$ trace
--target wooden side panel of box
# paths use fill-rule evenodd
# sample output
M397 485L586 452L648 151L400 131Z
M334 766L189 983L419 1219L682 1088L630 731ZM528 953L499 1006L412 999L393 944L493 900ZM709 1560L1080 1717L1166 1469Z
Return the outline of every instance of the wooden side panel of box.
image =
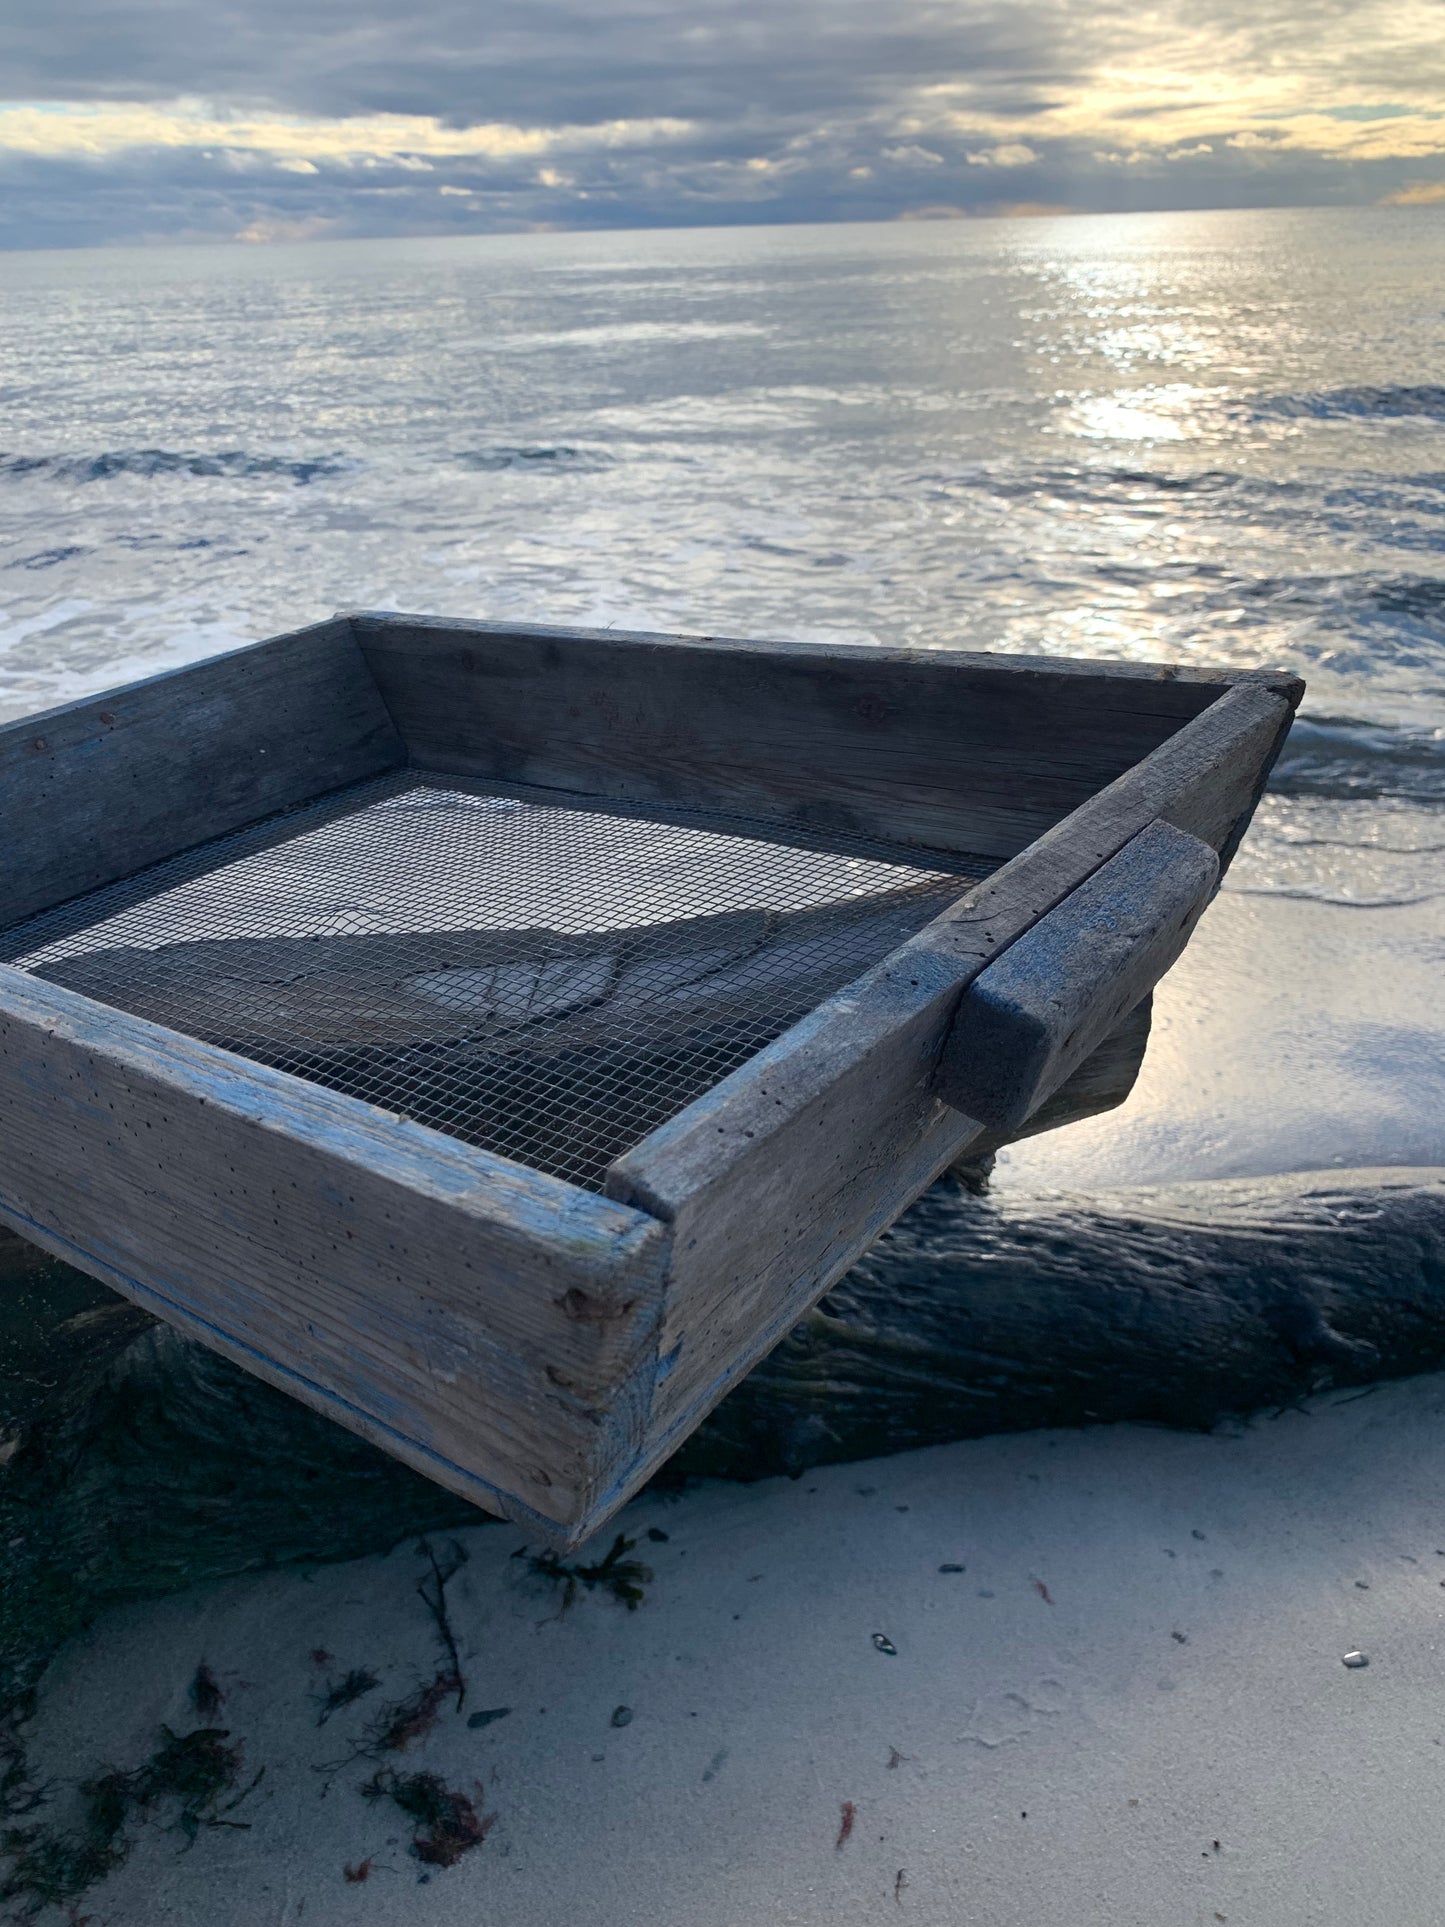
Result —
M474 1502L567 1542L643 1444L655 1368L667 1231L654 1219L342 1097L98 1005L79 995L0 966L0 1220Z
M1231 685L1227 672L1014 657L948 650L768 643L474 624L361 613L353 617L358 640L416 765L545 794L557 790L664 808L699 808L767 819L805 835L857 833L919 850L964 851L995 860L1013 855L1148 754Z
M944 1167L984 1136L983 1127L942 1102L933 1085L935 1068L964 988L990 961L1159 816L1220 849L1236 838L1288 728L1292 704L1260 684L1232 689L1198 719L887 958L612 1167L607 1191L658 1215L674 1230L658 1381L648 1448L609 1501L618 1504Z
M6 841L0 872L0 924L8 925L277 811L399 765L406 753L346 620L337 619L0 726L0 817Z

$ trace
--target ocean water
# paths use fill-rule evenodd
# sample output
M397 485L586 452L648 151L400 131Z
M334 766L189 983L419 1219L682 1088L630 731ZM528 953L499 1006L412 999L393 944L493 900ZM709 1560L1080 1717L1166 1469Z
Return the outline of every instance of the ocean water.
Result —
M1230 1175L1325 1163L1445 1162L1445 1023L1427 992L1445 958L1439 906L1445 889L1445 210L1312 211L16 255L0 258L0 715L18 714L356 605L479 617L1295 668L1309 680L1307 704L1234 875L1215 956L1202 933L1203 987L1162 1002L1156 1057L1172 1066L1143 1139L1124 1120L1018 1156L1033 1180ZM1200 1082L1244 1053L1256 1075L1232 1082L1211 1125L1198 1120ZM1192 1054L1176 1047L1226 979L1240 992ZM1263 1040L1253 1017L1264 982L1279 992Z

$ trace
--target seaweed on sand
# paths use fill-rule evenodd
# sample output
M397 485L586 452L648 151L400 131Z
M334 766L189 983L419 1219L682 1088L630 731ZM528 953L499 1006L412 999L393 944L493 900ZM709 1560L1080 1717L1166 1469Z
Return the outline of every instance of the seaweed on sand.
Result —
M404 1697L385 1704L370 1721L362 1736L342 1759L315 1768L326 1775L328 1787L336 1774L359 1759L377 1760L384 1754L403 1751L415 1742L427 1738L437 1724L444 1702L454 1694L459 1711L464 1702L466 1686L446 1598L446 1585L467 1558L462 1548L454 1543L447 1564L440 1563L426 1539L418 1547L431 1567L416 1586L432 1618L446 1659L431 1679ZM340 1681L329 1683L319 1701L319 1726L334 1713L379 1685L377 1675L355 1668Z
M450 1620L445 1587L467 1559L467 1553L456 1541L452 1542L450 1559L444 1569L440 1564L429 1542L424 1539L419 1542L419 1548L429 1560L430 1573L418 1582L416 1589L432 1617L440 1640L448 1657L450 1677L455 1681L458 1712L462 1709L465 1696L465 1684L459 1653Z
M460 1688L460 1680L447 1670L439 1670L433 1678L403 1698L386 1703L372 1718L362 1734L340 1758L315 1765L312 1770L325 1777L327 1792L337 1775L361 1760L377 1761L386 1754L406 1751L412 1744L428 1737L436 1726L445 1701Z
M198 1717L209 1722L214 1720L224 1704L225 1694L209 1665L204 1660L198 1664L189 1688L189 1697Z
M10 1713L0 1724L0 1821L6 1821L26 1815L44 1804L48 1796L47 1788L36 1786L30 1781L25 1747L19 1731L20 1723L34 1715L34 1693L27 1693L15 1704Z
M431 1568L416 1587L433 1620L446 1657L446 1664L438 1668L432 1680L405 1698L386 1705L369 1728L360 1752L366 1755L402 1750L433 1731L444 1701L454 1692L458 1711L465 1701L465 1679L446 1601L446 1585L467 1558L463 1549L454 1543L448 1563L442 1567L428 1542L422 1539L419 1546Z
M442 1567L426 1539L418 1545L430 1564L430 1572L419 1581L416 1588L433 1620L447 1660L431 1680L408 1697L385 1706L370 1727L360 1752L367 1754L403 1750L414 1741L428 1735L437 1722L443 1702L455 1692L458 1711L465 1701L465 1679L446 1601L446 1585L467 1558L464 1550L453 1542L449 1562Z
M364 1668L351 1668L340 1680L328 1680L324 1691L314 1697L319 1708L317 1727L324 1725L331 1716L356 1702L381 1684L378 1675Z
M655 1578L652 1569L640 1561L626 1557L637 1543L619 1533L603 1560L587 1564L566 1561L552 1549L537 1553L520 1547L512 1557L523 1560L532 1576L562 1587L561 1610L565 1612L575 1601L580 1587L589 1591L601 1588L632 1611L644 1600L646 1586Z
M180 1830L190 1845L203 1826L244 1828L250 1824L225 1818L236 1800L220 1808L220 1796L235 1785L240 1766L240 1747L227 1745L229 1731L209 1726L181 1736L162 1726L160 1743L149 1759L131 1770L113 1769L80 1783L80 1817L70 1829L40 1824L6 1827L0 1840L11 1866L0 1880L0 1900L20 1903L19 1919L33 1919L47 1906L68 1904L125 1861L133 1844L128 1829L133 1820L151 1818L166 1804L177 1808L168 1829ZM238 1798L244 1798L260 1778L259 1773Z
M361 1756L404 1750L417 1740L428 1736L437 1723L443 1702L462 1687L460 1679L450 1671L442 1670L427 1684L405 1698L385 1706L369 1728L364 1745L358 1750Z
M382 1767L360 1789L367 1800L390 1799L414 1824L412 1852L427 1865L450 1867L484 1840L498 1816L478 1811L477 1802L461 1791L448 1788L439 1775L427 1772L404 1774Z

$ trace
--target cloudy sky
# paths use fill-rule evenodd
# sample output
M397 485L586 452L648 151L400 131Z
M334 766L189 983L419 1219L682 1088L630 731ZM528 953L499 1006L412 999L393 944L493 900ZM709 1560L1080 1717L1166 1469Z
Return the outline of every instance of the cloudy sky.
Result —
M62 0L6 0L0 25L0 247L241 238L261 243L306 237L969 215L1028 209L1101 210L1277 204L1445 204L1445 9L1439 0L770 0Z

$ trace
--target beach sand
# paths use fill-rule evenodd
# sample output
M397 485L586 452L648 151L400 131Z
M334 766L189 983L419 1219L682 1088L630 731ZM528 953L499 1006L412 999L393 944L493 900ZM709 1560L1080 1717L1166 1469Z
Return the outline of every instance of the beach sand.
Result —
M42 1692L34 1766L60 1776L145 1757L160 1721L189 1728L188 1683L204 1660L227 1695L222 1718L263 1780L234 1813L251 1831L203 1831L196 1843L142 1826L131 1861L82 1909L110 1927L538 1923L596 1927L724 1927L725 1923L979 1922L994 1927L1102 1927L1223 1920L1263 1927L1425 1927L1441 1918L1440 1800L1445 1796L1445 1377L1322 1401L1208 1438L1126 1427L981 1440L749 1487L716 1485L632 1506L622 1523L656 1574L638 1611L586 1590L571 1607L512 1556L523 1538L500 1524L459 1536L467 1560L446 1588L467 1697L393 1765L436 1772L496 1822L460 1864L424 1875L401 1814L358 1793L376 1762L346 1759L381 1703L405 1695L447 1663L417 1588L429 1567L414 1546L340 1567L221 1583L144 1609L114 1611L54 1667ZM314 1697L324 1676L353 1666L378 1674L377 1690L318 1729ZM474 1731L469 1714L510 1708Z

